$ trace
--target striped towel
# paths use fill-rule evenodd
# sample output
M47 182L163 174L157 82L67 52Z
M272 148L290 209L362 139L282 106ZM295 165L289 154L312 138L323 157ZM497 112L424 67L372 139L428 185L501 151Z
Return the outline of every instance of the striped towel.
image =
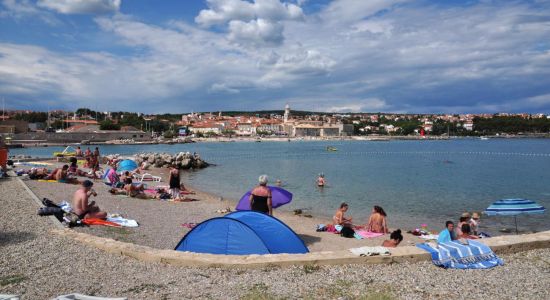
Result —
M433 263L438 266L445 268L462 269L487 269L504 264L503 260L496 255L488 246L479 242L472 240L468 240L468 246L456 241L440 243L436 246L433 244L417 244L417 247L427 251L431 254Z

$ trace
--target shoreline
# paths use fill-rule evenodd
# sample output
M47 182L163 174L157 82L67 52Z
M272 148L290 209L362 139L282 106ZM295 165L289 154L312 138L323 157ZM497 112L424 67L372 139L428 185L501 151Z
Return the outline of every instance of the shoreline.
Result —
M451 140L488 139L550 139L550 134L541 134L539 135L503 135L497 136L493 135L485 136L423 136L395 136L383 135L332 137L230 137L194 138L183 142L167 140L162 142L156 141L124 142L113 141L97 142L91 142L87 144L83 144L75 142L60 143L56 142L22 143L16 140L12 141L12 149L50 147L82 146L109 145L126 146L153 145L168 145L198 143L206 143L259 142L306 142L351 141L368 141L372 142L395 141L432 141Z

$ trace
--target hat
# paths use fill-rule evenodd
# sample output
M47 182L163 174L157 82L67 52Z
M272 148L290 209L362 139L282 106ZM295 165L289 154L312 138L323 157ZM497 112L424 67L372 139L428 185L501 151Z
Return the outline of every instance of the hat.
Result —
M480 218L480 214L476 212L472 213L472 218L475 219L479 219Z
M93 182L89 180L85 180L84 182L83 180L82 186L88 188L93 186Z
M462 214L461 217L464 218L471 218L471 216L469 212L466 212Z

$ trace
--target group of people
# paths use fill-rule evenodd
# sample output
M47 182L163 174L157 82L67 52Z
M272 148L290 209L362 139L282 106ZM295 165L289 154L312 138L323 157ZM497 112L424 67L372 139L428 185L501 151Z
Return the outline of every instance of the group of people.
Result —
M94 178L97 171L99 170L100 166L100 155L99 148L95 147L93 153L89 147L83 152L80 146L76 147L75 156L77 158L84 158L85 162L84 167L86 167L92 169L92 174L94 174Z
M349 210L349 205L345 202L340 205L333 217L333 224L334 226L338 225L350 228L363 228L368 232L386 234L390 233L387 224L387 215L383 208L377 205L374 206L367 222L364 226L354 226L352 220L354 219L350 216L348 217L344 215ZM400 229L397 229L390 234L390 239L383 242L382 246L387 247L397 247L403 239L403 237Z
M365 226L366 230L370 232L387 234L389 231L386 220L387 215L383 208L377 205L375 205L372 210L371 214ZM345 202L340 205L333 217L333 225L339 225L347 227L354 227L352 221L352 217L346 217L345 214L349 209L349 205Z
M439 233L438 239L438 243L448 242L453 240L468 239L479 239L481 234L478 230L480 218L480 214L475 212L471 214L465 211L460 217L458 225L456 227L453 221L447 221L445 224L445 229Z

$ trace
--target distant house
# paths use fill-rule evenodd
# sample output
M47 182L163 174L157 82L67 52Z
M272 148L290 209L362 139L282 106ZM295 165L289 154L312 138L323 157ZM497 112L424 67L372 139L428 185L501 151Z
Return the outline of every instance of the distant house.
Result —
M222 131L222 126L218 124L212 123L206 123L202 124L196 124L189 128L193 133L200 133L204 134L207 133L212 132L216 134L220 134Z
M256 133L256 127L251 123L244 123L242 122L237 124L237 130L236 134L239 135L248 136L257 134Z
M472 120L468 120L463 124L463 128L467 130L468 131L472 131L474 126L474 122Z

